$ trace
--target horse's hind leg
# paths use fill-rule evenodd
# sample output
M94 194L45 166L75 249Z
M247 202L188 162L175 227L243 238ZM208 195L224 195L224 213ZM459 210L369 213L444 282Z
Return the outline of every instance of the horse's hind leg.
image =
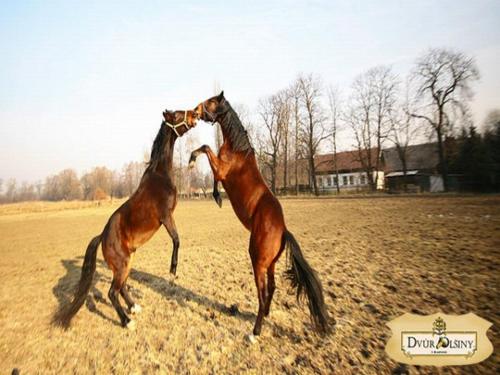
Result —
M130 313L133 314L138 313L142 311L142 309L140 305L134 302L129 293L127 284L125 282L122 287L120 291L120 293L127 305Z
M275 218L271 215L266 215L267 212L261 210L255 215L253 223L249 249L253 267L256 286L258 295L259 307L258 313L253 332L254 335L259 335L261 331L264 316L268 315L272 298L275 290L274 271L274 266L283 248L282 237L282 226L274 224Z
M270 307L276 286L275 281L275 267L276 263L280 257L285 247L285 243L286 242L282 241L281 246L278 253L267 270L267 288L268 292L267 295L267 299L264 311L265 311L265 316L268 316L270 312Z
M134 322L128 317L120 303L118 298L118 294L120 293L120 286L118 279L113 279L111 287L108 293L109 298L111 301L113 306L117 312L119 316L121 323L122 327L133 328Z
M118 259L113 259L110 263L114 274L112 283L108 293L108 296L111 301L114 308L119 316L122 326L132 329L135 328L135 323L129 318L121 305L118 297L124 285L129 273L130 269L130 257L124 255Z
M267 299L265 304L264 313L266 317L269 316L270 311L270 307L274 293L275 289L275 278L274 274L275 270L275 263L273 262L267 271Z
M258 297L259 307L257 316L253 331L253 335L260 335L262 326L262 322L265 314L265 307L267 299L268 299L267 294L268 293L266 283L266 272L263 268L256 264L254 267L254 274Z

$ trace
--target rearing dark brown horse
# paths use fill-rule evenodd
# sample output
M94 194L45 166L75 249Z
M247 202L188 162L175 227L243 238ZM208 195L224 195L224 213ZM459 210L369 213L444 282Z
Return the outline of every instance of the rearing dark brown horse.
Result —
M253 332L254 336L260 334L264 315L268 316L275 287L275 266L286 245L290 253L290 268L287 272L287 277L292 281L292 286L297 288L297 299L305 291L311 316L317 330L324 333L328 331L328 316L324 301L321 283L315 272L306 261L295 238L286 228L280 203L267 187L258 168L253 150L246 132L234 110L221 92L218 96L213 97L199 104L195 109L201 120L220 123L224 141L217 156L206 144L191 153L190 166L194 165L197 156L203 152L207 155L214 177L214 197L220 206L221 202L216 186L219 180L222 184L237 216L244 226L251 232L249 248L258 295L259 309Z
M113 279L108 295L119 316L122 326L133 329L135 326L134 321L129 318L119 302L119 293L123 297L131 313L139 312L142 308L131 299L127 290L126 283L131 267L132 258L137 248L144 244L154 235L161 225L165 227L173 242L173 248L170 272L175 275L176 271L179 243L179 239L175 223L172 215L177 203L177 192L173 180L172 166L174 144L177 138L196 125L197 115L195 111L164 111L164 119L152 147L150 160L143 175L139 186L132 196L112 214L102 233L91 240L86 251L81 277L73 300L70 305L63 307L54 317L55 322L68 327L71 320L83 304L91 286L96 267L97 247L102 243L103 256L113 273Z

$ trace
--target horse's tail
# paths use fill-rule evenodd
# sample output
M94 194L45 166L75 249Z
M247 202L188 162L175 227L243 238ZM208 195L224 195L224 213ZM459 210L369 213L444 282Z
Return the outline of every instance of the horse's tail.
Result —
M68 328L72 319L82 306L91 287L93 278L96 268L96 263L97 249L101 241L101 235L98 235L91 240L87 248L82 268L82 271L79 283L72 302L68 305L60 309L56 314L54 318L54 322L66 328Z
M305 292L308 302L311 318L317 331L321 333L328 333L328 313L325 305L321 283L316 273L307 262L302 253L299 245L293 235L287 229L283 236L285 242L288 250L287 257L290 268L285 272L287 279L289 279L293 288L297 288L297 300L300 300L301 295Z

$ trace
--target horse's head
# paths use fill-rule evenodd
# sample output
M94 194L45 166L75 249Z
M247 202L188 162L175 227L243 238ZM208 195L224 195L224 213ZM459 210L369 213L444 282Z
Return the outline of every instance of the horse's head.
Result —
M196 111L192 110L180 111L173 111L165 110L163 113L165 123L168 127L172 128L178 137L182 136L185 133L192 128L196 126L197 121L199 117Z
M198 117L205 121L214 123L218 120L219 116L223 115L226 111L224 105L226 101L223 90L219 95L214 96L197 105L194 110L197 113Z

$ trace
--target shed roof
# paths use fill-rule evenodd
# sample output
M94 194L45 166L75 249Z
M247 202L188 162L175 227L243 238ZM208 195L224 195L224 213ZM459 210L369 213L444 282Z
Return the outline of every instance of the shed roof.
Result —
M412 145L408 146L407 151L407 170L435 170L439 163L437 143L424 143L426 144ZM382 150L386 174L387 173L394 172L403 170L403 167L397 151L396 147Z

